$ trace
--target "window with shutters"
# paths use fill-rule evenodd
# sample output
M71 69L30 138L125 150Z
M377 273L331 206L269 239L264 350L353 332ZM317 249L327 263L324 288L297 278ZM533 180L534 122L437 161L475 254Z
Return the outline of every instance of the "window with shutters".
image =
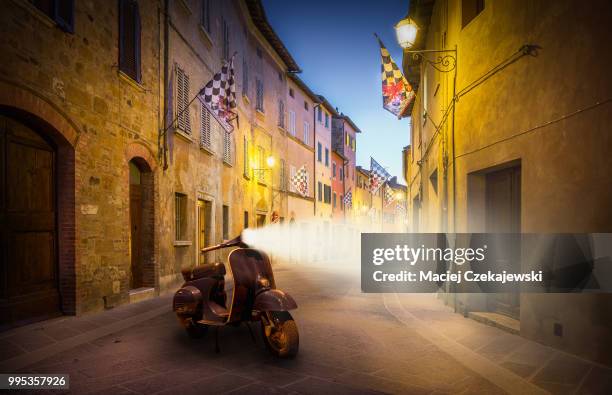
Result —
M289 131L292 136L296 136L296 116L295 111L291 110L289 112Z
M189 95L189 76L181 68L177 66L176 69L176 124L178 129L191 136L191 129L190 116L188 104L190 100Z
M187 229L187 195L180 193L175 193L175 241L186 241L188 232Z
M140 61L140 18L138 4L135 0L119 0L119 67L122 72L137 82L141 82Z
M290 180L293 180L296 174L296 167L292 165L290 165ZM293 182L290 182L289 185L289 189L290 191L295 193L297 191Z
M256 79L256 110L261 111L259 112L264 112L264 88L263 81L259 79Z
M329 114L327 113L325 113L325 127L328 128L329 126Z
M285 191L286 189L286 176L285 171L286 173L285 163L284 159L281 159L279 165L279 190L281 191Z
M284 129L285 127L285 110L284 101L281 99L279 99L278 104L278 126Z
M243 59L242 76L242 94L248 98L249 90L249 73L248 64L246 60L246 58Z
M223 129L223 161L227 164L231 165L232 164L231 145L232 147L231 133Z
M257 176L257 180L262 183L264 183L265 179L265 172L262 170L265 169L265 151L263 147L258 145L257 150L257 161L258 169L260 169L256 172Z
M211 118L210 113L205 105L201 103L201 119L200 125L201 133L200 144L201 148L204 148L212 152L211 124Z
M325 184L324 187L324 203L329 204L331 203L331 186Z
M39 10L55 22L59 28L69 33L74 33L74 0L31 0L29 1Z
M333 202L333 208L335 209L337 206L337 196L336 192L333 192L333 199L332 204Z
M329 167L329 149L327 148L325 148L325 166L328 167Z
M291 88L289 88L289 96L292 98L294 98L294 90Z
M210 15L210 5L211 1L209 0L200 0L202 1L201 14L201 24L204 29L209 33L211 32Z
M222 55L224 60L229 60L230 56L230 34L229 25L226 19L223 18L222 21Z
M250 174L249 169L250 171L249 154L249 144L248 140L246 136L244 136L243 141L243 173L244 177L249 178L250 178Z
M332 178L336 179L336 163L332 163Z
M322 162L322 145L319 141L317 144L317 158L318 162Z
M318 182L317 189L317 199L320 203L322 200L322 195L323 193L322 188L323 190L321 182Z
M322 111L321 107L318 107L318 109L317 118L320 123L322 122Z
M305 121L304 122L304 133L303 137L304 141L305 144L309 145L310 141L310 127L309 122Z

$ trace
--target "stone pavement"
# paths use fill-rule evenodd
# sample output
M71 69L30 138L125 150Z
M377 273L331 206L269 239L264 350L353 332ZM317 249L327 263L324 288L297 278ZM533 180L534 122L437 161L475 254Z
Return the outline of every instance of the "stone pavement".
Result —
M187 393L269 393L342 394L367 393L450 394L543 393L612 394L612 370L487 326L453 313L432 295L360 294L358 278L321 270L275 267L277 286L293 294L300 308L292 312L300 330L300 352L295 360L278 360L268 355L262 344L257 326L253 326L258 339L254 344L245 326L223 328L220 338L221 353L215 354L213 335L195 341L186 336L170 310L171 295L117 308L94 315L60 318L0 333L0 372L70 373L70 393L112 394Z

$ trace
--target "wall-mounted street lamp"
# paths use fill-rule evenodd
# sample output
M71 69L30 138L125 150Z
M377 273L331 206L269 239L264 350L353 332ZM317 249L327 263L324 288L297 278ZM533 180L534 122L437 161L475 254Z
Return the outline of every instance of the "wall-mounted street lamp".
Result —
M445 49L437 50L433 49L415 50L410 50L416 42L417 35L419 28L415 21L411 17L407 17L395 24L396 37L399 45L403 48L404 52L412 54L413 59L424 61L429 64L437 70L441 72L449 72L454 70L456 66L457 49ZM428 53L444 53L434 60L430 60L424 55Z
M272 169L275 164L275 158L271 155L266 158L266 163L267 167L261 168L255 168L253 164L252 163L252 168L253 174L258 173L258 174L257 178L261 179L264 177L265 171L273 170Z
M398 22L395 26L394 25L397 40L400 46L405 49L409 49L414 45L416 38L418 30L418 25L410 18L408 17Z

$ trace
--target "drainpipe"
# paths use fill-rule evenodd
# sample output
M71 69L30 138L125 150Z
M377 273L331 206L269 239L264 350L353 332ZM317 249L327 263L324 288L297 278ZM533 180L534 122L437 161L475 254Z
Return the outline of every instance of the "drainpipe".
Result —
M313 146L314 150L313 163L313 175L314 173L313 182L314 196L313 203L313 214L316 219L317 192L318 194L317 185L317 179L316 164L317 158L318 152L317 154L316 127L317 124L316 119L316 109L321 106L321 103L314 103L313 108Z
M167 96L168 92L169 70L169 4L170 0L164 0L164 61L163 59L164 65L164 113L164 123L162 127L166 128L165 127L166 117L168 113L168 100ZM164 133L162 142L163 146L163 170L166 170L168 167L168 157L167 159L168 152L167 139L165 133Z

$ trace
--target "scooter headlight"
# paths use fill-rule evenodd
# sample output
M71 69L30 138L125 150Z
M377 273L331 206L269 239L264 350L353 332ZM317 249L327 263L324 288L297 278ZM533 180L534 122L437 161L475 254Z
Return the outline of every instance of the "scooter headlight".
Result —
M267 278L263 277L259 277L257 281L258 287L261 288L270 288L270 282Z

